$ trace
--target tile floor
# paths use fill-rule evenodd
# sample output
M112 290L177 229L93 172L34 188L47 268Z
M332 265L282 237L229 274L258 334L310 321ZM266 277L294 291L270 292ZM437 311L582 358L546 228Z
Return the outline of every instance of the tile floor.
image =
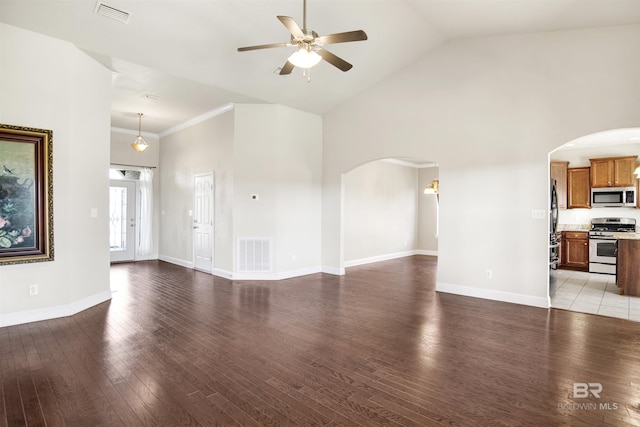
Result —
M634 321L640 322L640 297L621 296L615 284L615 276L567 270L557 270L557 285L555 294L551 298L551 307L606 316L622 318Z

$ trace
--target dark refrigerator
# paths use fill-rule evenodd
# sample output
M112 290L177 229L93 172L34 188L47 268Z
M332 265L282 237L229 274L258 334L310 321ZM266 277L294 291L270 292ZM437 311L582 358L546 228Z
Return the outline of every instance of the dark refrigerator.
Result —
M558 202L556 186L556 179L550 179L550 189L549 228L549 294L552 298L555 293L557 286L557 271L559 263L559 242L556 235L558 224Z

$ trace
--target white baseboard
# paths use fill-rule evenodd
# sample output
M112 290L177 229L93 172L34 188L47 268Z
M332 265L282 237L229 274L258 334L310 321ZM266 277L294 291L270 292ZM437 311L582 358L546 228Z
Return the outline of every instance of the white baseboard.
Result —
M193 269L193 264L192 262L164 255L159 255L158 259L169 263L174 264L188 268Z
M281 272L267 272L245 273L232 273L232 280L282 280L297 277L313 274L321 272L321 268L319 267L311 267L300 269Z
M160 255L158 258L159 260L191 269L195 269L194 268L193 262L180 259L164 255ZM216 268L213 268L210 274L215 276L220 277L231 280L233 279L232 272ZM208 272L202 271L206 273Z
M438 256L438 252L430 250L410 250L412 251L407 251L383 255L353 260L345 262L345 268L327 267L329 266L321 266L321 272L336 275L346 275L346 267L351 267L373 263L399 258L416 255Z
M310 267L301 269L286 271L277 273L275 272L238 273L231 272L223 269L214 268L211 273L212 275L224 278L230 280L263 280L267 281L272 280L280 280L307 275L317 273L322 271L322 267ZM159 258L162 262L163 261L188 268L193 269L193 265L192 262L187 261L171 257L162 254Z
M68 304L40 309L23 311L14 313L4 314L0 316L0 327L3 327L53 319L70 316L80 312L111 299L111 291L106 291L87 297L81 300L72 302Z
M406 251L388 254L370 257L353 260L349 261L345 261L345 267L350 267L362 265L384 261L389 260L410 256L416 255L418 251L412 250L410 251Z
M436 285L436 291L441 292L492 300L544 308L549 308L549 297L538 297L501 291L471 287L447 283L437 282Z
M416 250L415 253L417 255L433 256L437 257L438 255L438 251L428 250Z
M300 269L287 271L278 273L278 279L276 280L281 280L296 277L304 276L312 274L321 273L321 269L320 265L315 267L311 267Z
M211 273L215 276L231 280L233 280L233 273L225 270L214 268Z
M320 271L323 273L335 275L344 275L347 273L346 272L345 268L338 268L334 267L322 266Z
M159 259L157 254L153 254L149 255L143 255L145 256L136 255L136 257L135 261L143 261L154 260Z

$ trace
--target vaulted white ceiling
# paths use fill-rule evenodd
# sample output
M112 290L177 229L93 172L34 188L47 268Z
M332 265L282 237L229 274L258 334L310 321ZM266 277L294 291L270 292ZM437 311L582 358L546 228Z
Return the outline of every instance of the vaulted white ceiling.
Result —
M632 24L640 23L640 0L307 0L307 26L321 35L361 29L367 32L368 41L329 45L325 47L355 66L345 73L324 62L313 68L309 84L297 69L289 76L279 76L277 72L291 52L291 48L279 48L239 53L237 47L260 44L289 42L289 33L277 19L277 15L291 16L302 26L302 0L103 0L110 6L130 13L129 23L123 23L94 13L96 0L0 0L0 21L71 42L114 71L113 85L112 126L137 129L137 112L144 112L144 130L160 133L180 123L230 102L262 102L277 103L319 114L323 114L381 80L426 55L430 50L451 39Z

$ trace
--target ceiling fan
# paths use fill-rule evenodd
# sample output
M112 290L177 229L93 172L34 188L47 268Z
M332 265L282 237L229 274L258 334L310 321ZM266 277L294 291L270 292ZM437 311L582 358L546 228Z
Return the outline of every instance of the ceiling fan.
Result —
M309 69L317 64L323 59L344 72L350 70L353 66L348 62L325 49L323 45L347 42L367 40L367 34L362 30L331 34L324 36L319 36L315 31L307 29L306 12L306 0L303 0L303 26L301 29L292 17L284 16L277 16L278 20L287 28L291 35L290 42L241 47L237 49L240 52L270 48L285 47L297 47L297 50L290 56L278 74L283 75L290 74L295 67Z

